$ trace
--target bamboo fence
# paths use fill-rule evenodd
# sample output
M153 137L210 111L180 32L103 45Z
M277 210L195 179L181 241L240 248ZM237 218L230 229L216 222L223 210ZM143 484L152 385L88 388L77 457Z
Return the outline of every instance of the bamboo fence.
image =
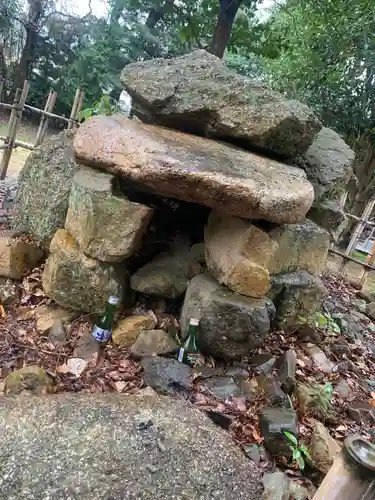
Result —
M375 206L375 199L369 200L360 217L351 214L344 211L345 215L350 219L357 221L357 224L352 235L345 252L340 251L331 246L330 251L332 253L342 257L342 263L340 269L342 269L347 261L354 262L362 266L363 269L358 277L358 286L362 288L366 280L369 271L375 271L375 242L373 243L370 251L366 258L365 262L355 258L351 254L362 234L365 228L370 227L372 228L371 236L373 235L375 228L375 223L370 220L373 211ZM341 200L341 206L344 208L347 196L346 192Z
M81 89L77 89L69 118L53 113L53 109L55 105L57 97L57 93L50 90L44 109L40 109L30 105L26 104L26 101L30 87L28 81L24 81L23 89L17 89L12 104L1 102L0 103L0 109L12 110L9 117L6 136L0 134L0 140L3 144L0 143L0 150L3 150L0 166L0 180L5 179L13 151L18 147L24 148L32 151L42 143L48 129L49 122L51 118L59 120L67 124L67 128L71 129L78 126L78 115L82 107L84 99L84 91ZM35 141L34 143L25 142L17 139L17 134L23 113L25 109L41 115L40 121ZM4 80L0 80L0 102L4 86Z

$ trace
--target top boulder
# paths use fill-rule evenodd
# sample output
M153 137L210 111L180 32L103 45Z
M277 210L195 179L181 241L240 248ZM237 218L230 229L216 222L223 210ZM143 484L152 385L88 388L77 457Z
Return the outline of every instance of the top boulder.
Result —
M286 158L292 158L308 149L322 125L307 106L299 102L285 99L280 95L228 69L223 61L202 49L174 59L157 59L129 64L122 72L121 79L126 89L135 100L135 111L141 118L173 128L206 136L237 141L243 148L260 150Z

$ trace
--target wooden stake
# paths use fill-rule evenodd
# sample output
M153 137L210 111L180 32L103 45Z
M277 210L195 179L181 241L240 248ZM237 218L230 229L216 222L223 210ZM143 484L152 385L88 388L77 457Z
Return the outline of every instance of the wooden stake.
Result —
M354 247L358 239L361 235L366 224L372 212L375 205L375 198L374 200L370 200L366 206L361 217L361 221L358 223L345 252L346 255L350 255L350 254Z
M16 139L14 141L14 147L20 147L25 149L34 150L35 148L34 144L26 142ZM0 140L7 141L7 136L4 136L0 135ZM4 145L7 147L7 144ZM0 148L1 150L1 146Z
M49 115L51 114L57 98L57 93L51 91L49 94L39 126L37 135L35 143L35 147L37 147L43 142L46 132L48 128L49 119Z
M21 89L17 89L14 97L12 110L8 122L8 130L7 135L5 138L5 146L0 166L0 178L4 180L12 152L12 147L13 147L10 143L12 132L14 128L13 126L15 118L17 112L16 107L19 103L21 97L21 93L22 93Z
M72 129L74 126L75 121L77 113L77 111L80 99L81 91L82 90L78 88L76 91L75 97L74 100L72 107L68 125L68 129Z
M84 101L85 95L85 93L83 89L80 89L80 96L76 112L76 120L78 120L78 116L80 111L81 111Z
M8 123L8 135L6 143L8 147L4 151L2 161L0 167L0 178L1 180L5 179L14 146L14 142L16 137L17 130L22 117L22 114L26 100L29 90L29 82L25 80L24 84L23 89L20 96L18 90L16 91L17 103L15 99L14 107L10 119Z
M36 137L35 143L35 147L39 146L41 142L41 137L45 121L47 120L46 114L42 114L39 125ZM49 110L49 106L52 94L52 91L50 91L43 111L48 112Z

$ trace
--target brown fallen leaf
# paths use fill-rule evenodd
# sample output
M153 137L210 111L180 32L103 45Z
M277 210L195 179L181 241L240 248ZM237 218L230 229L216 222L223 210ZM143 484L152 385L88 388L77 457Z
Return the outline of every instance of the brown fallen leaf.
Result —
M117 381L113 383L114 387L115 387L116 391L121 393L127 384L126 383L126 382L121 381Z
M335 431L341 432L345 432L347 430L347 426L345 425L339 425L339 426L335 428Z
M88 365L88 363L84 360L80 358L69 358L66 364L61 365L56 368L56 372L59 373L63 374L70 373L74 375L78 378L80 377L83 372L84 372Z

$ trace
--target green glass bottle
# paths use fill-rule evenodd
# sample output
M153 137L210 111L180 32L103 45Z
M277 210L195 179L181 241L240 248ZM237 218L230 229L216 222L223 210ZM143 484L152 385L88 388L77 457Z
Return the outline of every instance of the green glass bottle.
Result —
M104 314L100 316L100 317L94 326L92 332L93 337L99 342L104 343L110 339L112 332L114 317L116 311L116 307L119 300L118 297L110 296L108 300Z
M193 366L200 364L205 360L199 351L196 338L198 326L199 326L199 319L191 318L189 324L188 334L185 341L179 350L177 358L179 362Z

